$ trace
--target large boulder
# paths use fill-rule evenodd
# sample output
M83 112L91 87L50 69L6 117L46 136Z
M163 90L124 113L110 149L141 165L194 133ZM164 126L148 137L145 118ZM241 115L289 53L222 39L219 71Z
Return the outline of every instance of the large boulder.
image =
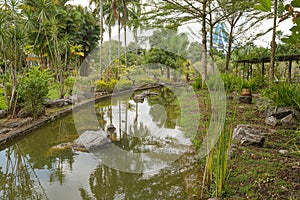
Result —
M109 136L103 131L86 131L80 135L73 143L73 148L76 150L85 150L83 149L90 150L100 148L101 148L111 143L112 142Z
M259 129L254 127L248 126L236 126L238 127L234 129L233 134L233 139L239 143L241 145L247 146L249 145L263 147L265 140L264 134L263 134L262 130Z

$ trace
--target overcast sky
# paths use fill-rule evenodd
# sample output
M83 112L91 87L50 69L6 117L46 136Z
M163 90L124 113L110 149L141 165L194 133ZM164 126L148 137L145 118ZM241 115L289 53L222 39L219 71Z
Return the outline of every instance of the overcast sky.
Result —
M269 33L259 39L260 40L255 41L256 46L257 45L260 45L268 48L271 40L271 32L269 32ZM289 19L284 22L280 24L277 30L280 30L284 32L284 34L289 34L289 30L292 26L292 23L290 19ZM89 4L89 0L69 0L69 3L72 4L80 4L84 6L88 6ZM256 33L258 33L265 30L266 28L270 28L272 24L272 19L269 24L269 22L260 26L262 27L257 29L258 30L252 30ZM200 31L200 25L188 25L193 29L199 29ZM117 35L117 29L115 30L113 30L113 35L116 37ZM184 31L189 29L185 28L181 28L181 31ZM104 40L108 40L108 36L105 36ZM116 39L118 38L114 38Z

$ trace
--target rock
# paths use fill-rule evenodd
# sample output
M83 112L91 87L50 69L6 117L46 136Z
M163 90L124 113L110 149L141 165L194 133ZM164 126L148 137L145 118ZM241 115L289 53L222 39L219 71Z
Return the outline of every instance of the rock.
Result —
M291 114L293 115L296 120L300 121L300 112L293 108L284 107L280 107L276 109L277 108L271 107L269 107L266 111L266 117L273 116L277 119L281 119Z
M10 130L6 128L2 128L1 130L0 128L0 134L5 134L9 132Z
M213 197L215 198L210 198L207 200L221 200L217 197Z
M86 131L80 135L73 143L73 145L72 145L75 150L80 150L84 149L89 150L103 147L113 142L111 140L107 135L106 132L102 131Z
M262 133L261 130L253 128L254 127L244 126L239 126L233 130L233 139L236 140L239 144L247 146L250 145L256 146L263 147L265 140L265 138Z
M280 120L281 124L285 127L292 129L297 129L298 125L298 121L297 120L294 116L293 114L290 114Z
M250 104L252 103L252 96L240 96L239 99L239 103L243 103Z
M133 99L135 103L143 103L144 101L145 96L143 95L135 95Z
M5 110L0 110L0 119L5 118L7 115L7 111Z
M279 153L284 155L288 153L288 150L280 150L278 151Z
M278 125L278 121L277 120L274 116L269 116L271 117L267 117L265 120L265 124L269 125L273 127L277 126Z

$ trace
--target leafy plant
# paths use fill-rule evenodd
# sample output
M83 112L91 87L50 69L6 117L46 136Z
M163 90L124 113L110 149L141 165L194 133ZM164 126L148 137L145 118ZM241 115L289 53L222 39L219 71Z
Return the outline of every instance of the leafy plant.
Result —
M21 84L20 85L18 93L19 94L19 98L21 101L21 103L26 111L30 111L33 115L34 118L36 118L42 113L44 106L43 107L43 102L47 95L49 91L49 86L48 82L50 78L49 72L46 70L41 71L38 67L34 67L34 68L29 69L29 71L25 74Z
M72 89L76 80L76 78L71 76L67 78L64 80L64 83L66 91L67 94L71 94L72 93Z
M116 80L112 79L114 80L108 81L100 80L96 81L96 91L99 92L106 92L110 93L114 91L113 90L116 84L117 84L117 80Z
M273 84L268 88L263 91L263 97L271 101L274 106L287 107L292 107L298 110L300 110L300 88L298 84L279 83L277 84Z
M194 90L198 90L202 88L202 79L200 75L194 79L192 83L192 86Z
M4 95L4 92L2 88L0 88L0 110L6 110L7 108Z

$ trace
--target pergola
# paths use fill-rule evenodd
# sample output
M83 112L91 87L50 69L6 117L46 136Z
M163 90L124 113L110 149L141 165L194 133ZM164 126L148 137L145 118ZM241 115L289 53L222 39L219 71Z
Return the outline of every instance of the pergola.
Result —
M252 73L253 67L252 69L252 64L256 64L261 63L261 72L263 77L265 74L265 63L269 63L270 61L270 57L264 57L266 58L262 58L258 59L259 58L252 59L248 59L238 60L237 63L237 69L239 63L242 63L244 67L243 76L246 68L246 64L248 64L247 77L248 80L251 75L252 77ZM288 81L291 81L292 73L292 65L293 61L299 61L300 59L300 55L280 55L275 57L275 61L280 62L289 62L288 69Z

